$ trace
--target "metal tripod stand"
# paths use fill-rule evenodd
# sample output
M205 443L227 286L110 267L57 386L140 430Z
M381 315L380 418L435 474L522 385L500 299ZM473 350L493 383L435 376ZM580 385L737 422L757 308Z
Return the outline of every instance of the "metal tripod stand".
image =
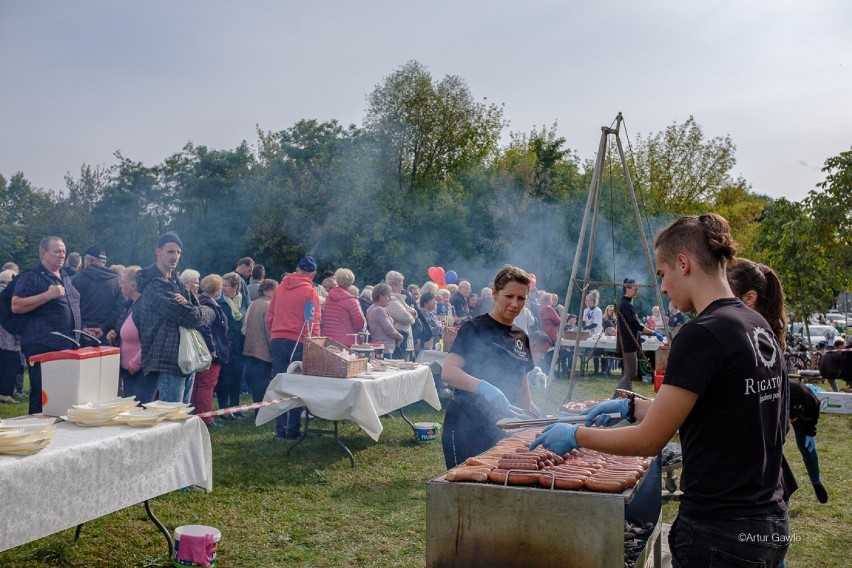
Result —
M577 313L579 320L584 300L588 290L602 191L602 173L605 162L609 135L614 137L626 181L627 190L631 201L648 268L650 280L653 284L658 304L663 305L655 268L651 255L645 232L642 227L640 212L632 181L625 157L619 134L623 117L619 111L615 121L615 127L601 127L602 132L579 235L563 309L553 356L549 370L545 401L549 401L549 395L562 344L562 338L575 286L581 290L580 309ZM567 396L562 404L571 400L576 382L576 363L573 357L570 369L569 388ZM576 279L587 232L589 237L583 280ZM573 353L577 355L581 339L578 332L574 341ZM664 334L671 339L666 319L663 318ZM616 282L611 285L621 285Z

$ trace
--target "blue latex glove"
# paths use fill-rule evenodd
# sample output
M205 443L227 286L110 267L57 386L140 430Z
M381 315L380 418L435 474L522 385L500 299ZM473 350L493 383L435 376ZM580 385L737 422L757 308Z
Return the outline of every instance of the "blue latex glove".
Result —
M663 341L664 337L661 333L657 332L654 333L654 334L657 340L661 342Z
M587 416L585 423L586 426L608 426L618 422L622 419L626 418L629 410L629 400L625 398L618 398L605 401L597 404L581 412L581 414ZM620 419L612 419L607 415L611 413L619 413Z
M532 450L541 445L559 455L563 455L579 447L576 438L577 425L562 423L556 423L545 428L541 435L530 444L529 449Z
M814 437L810 436L806 436L804 444L806 449L810 452L814 452L815 450L815 441Z
M512 416L512 413L509 407L509 402L502 391L486 381L480 380L476 393L482 396L500 415L502 417Z

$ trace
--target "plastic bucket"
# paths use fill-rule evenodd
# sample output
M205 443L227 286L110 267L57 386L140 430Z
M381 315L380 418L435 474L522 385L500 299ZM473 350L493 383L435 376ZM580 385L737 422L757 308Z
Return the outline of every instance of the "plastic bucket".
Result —
M437 423L427 422L418 422L414 424L414 430L415 438L419 441L431 441L437 439L437 434L440 429L441 425Z
M208 561L211 568L216 566L216 559L221 533L217 528L203 525L184 525L176 528L174 532L174 549L173 566L176 568L184 568L188 566L202 566L198 564L185 560L178 560L178 555L181 536L199 536L212 535L214 544L212 551L208 557Z

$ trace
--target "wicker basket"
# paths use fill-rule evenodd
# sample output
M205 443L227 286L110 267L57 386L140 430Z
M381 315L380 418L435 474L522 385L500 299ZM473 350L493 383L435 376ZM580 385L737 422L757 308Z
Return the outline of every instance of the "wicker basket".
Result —
M367 358L359 355L356 360L346 360L326 348L333 346L342 351L349 352L345 346L327 337L314 337L304 343L303 373L309 375L343 378L351 378L367 373Z
M576 340L578 335L580 340L584 340L590 338L590 333L586 331L579 331L581 332L566 330L563 333L563 339L572 340Z
M457 328L449 326L444 326L443 331L443 352L449 352L456 337L458 332Z

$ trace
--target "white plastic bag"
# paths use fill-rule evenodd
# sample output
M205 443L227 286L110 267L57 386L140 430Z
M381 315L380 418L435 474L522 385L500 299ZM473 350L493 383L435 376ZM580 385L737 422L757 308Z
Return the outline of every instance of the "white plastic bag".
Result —
M182 372L188 375L192 373L206 370L212 365L212 358L203 338L198 330L183 327L179 327L180 339L178 359L179 366Z

